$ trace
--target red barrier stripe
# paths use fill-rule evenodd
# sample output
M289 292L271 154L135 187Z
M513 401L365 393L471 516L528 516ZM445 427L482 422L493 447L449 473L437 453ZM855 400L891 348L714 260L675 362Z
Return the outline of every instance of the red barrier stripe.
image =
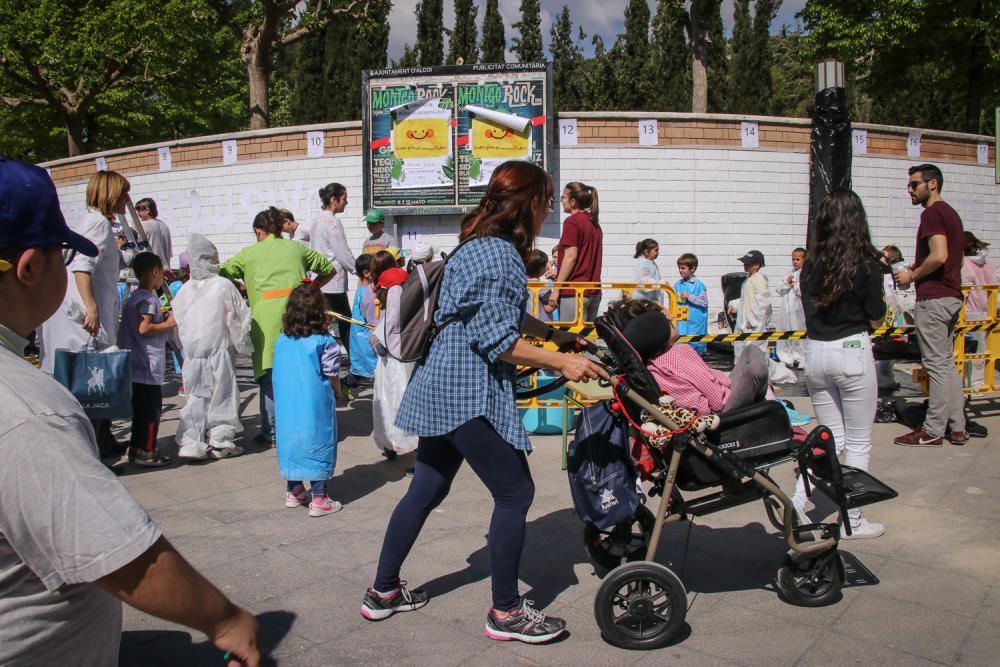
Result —
M467 145L469 142L469 138L467 134L466 135L462 135L457 137L457 145L462 146Z
M386 138L378 139L371 142L370 145L371 149L374 150L389 145L391 142L391 138L387 137Z
M531 126L537 126L544 125L545 119L545 115L541 116L537 116L531 119Z

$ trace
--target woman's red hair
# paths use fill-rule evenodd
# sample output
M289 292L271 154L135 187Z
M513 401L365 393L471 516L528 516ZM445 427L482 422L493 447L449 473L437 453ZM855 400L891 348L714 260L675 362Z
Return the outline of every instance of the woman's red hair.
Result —
M536 221L539 213L551 206L553 195L553 185L550 177L543 169L531 163L520 161L508 161L499 166L493 173L485 194L479 205L463 218L459 240L463 241L473 236L481 238L494 236L507 238L513 243L523 258L532 247L537 230Z

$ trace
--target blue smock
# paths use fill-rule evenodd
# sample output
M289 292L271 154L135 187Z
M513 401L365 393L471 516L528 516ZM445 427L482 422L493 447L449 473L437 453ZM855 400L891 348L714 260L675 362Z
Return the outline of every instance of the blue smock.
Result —
M356 376L373 379L376 365L376 356L373 348L369 341L370 329L357 324L350 324L350 351L351 373ZM352 319L359 321L366 321L362 305L366 286L360 286L356 291L352 309Z
M336 460L337 439L334 393L328 378L337 373L336 354L331 365L331 347L339 353L339 346L330 334L315 334L302 338L291 338L282 333L275 344L273 379L276 419L276 439L279 467L282 475L289 480L325 481L333 476Z

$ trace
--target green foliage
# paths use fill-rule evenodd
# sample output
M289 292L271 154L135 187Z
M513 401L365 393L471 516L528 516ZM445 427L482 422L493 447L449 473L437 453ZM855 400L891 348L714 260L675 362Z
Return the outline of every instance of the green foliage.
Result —
M729 63L721 10L721 0L702 0L702 4L706 7L706 12L710 15L708 37L709 44L708 51L708 113L725 113L729 108Z
M687 14L682 0L659 0L656 13L652 20L652 40L650 46L650 54L646 67L647 71L646 78L649 88L648 99L652 109L660 111L689 111L691 106L691 51L685 36L685 25L687 21Z
M648 104L648 95L650 88L647 78L648 70L646 66L649 56L650 11L646 0L630 0L625 8L624 21L625 31L621 38L618 78L618 96L620 107L625 110L639 110Z
M466 64L476 64L478 57L477 32L476 23L478 8L472 0L455 0L454 6L455 12L455 23L449 43L449 52L447 60L448 64L454 64L460 56Z
M749 10L750 0L736 0L734 14L734 30L730 44L732 55L730 64L729 95L728 105L731 112L749 114L765 114L770 111L772 98L772 83L770 37L770 26L781 4L781 0L756 0L754 16L751 20Z
M538 0L522 0L520 6L521 20L513 25L519 32L519 36L514 38L514 46L513 50L517 56L519 62L523 63L544 62L545 58L541 30L540 5Z
M206 60L218 63L225 59L211 49L219 42L216 27L202 0L39 0L29 3L12 0L0 0L0 99L9 108L3 115L5 124L29 114L30 124L43 123L43 128L19 128L19 122L8 126L13 132L4 134L0 148L24 155L28 139L39 140L33 153L40 159L58 156L51 141L56 117L63 126L71 152L103 149L117 144L125 127L135 131L124 132L127 144L210 128L219 114L226 115L230 69L220 64L220 87L206 86L210 91L220 93L222 100L218 105L204 104L193 113L178 107L189 100L182 90L176 97L171 91L178 86L188 87L206 72ZM199 111L208 117L203 120L197 115ZM100 110L101 119L92 118Z
M559 16L552 26L550 32L551 39L549 49L552 58L554 95L554 102L556 110L576 110L582 108L585 83L582 69L583 59L582 50L574 40L572 22L568 6L564 5ZM581 30L580 37L584 37Z
M421 0L417 5L417 37L416 50L418 54L418 65L423 66L435 66L442 65L444 61L443 30L443 0Z
M403 52L398 60L393 60L391 64L392 68L403 68L414 67L419 64L417 50L408 44L404 44Z
M777 116L792 117L810 117L814 107L813 62L805 57L802 44L803 36L799 33L791 33L783 28L779 34L770 37L773 62L771 68L772 86L770 114Z
M506 63L505 57L506 45L505 31L502 17L498 9L498 0L487 0L484 18L481 48L481 63Z
M855 120L973 132L989 128L992 102L1000 97L1000 4L994 0L956 0L949 2L926 0L809 0L800 14L809 33L806 54L811 59L833 57L848 63L849 95Z
M286 85L289 91L287 104L280 109L272 109L272 125L305 124L359 119L361 115L361 78L363 70L386 67L388 40L388 25L384 9L375 9L370 26L357 22L344 20L334 20L324 28L297 41L285 53L279 55L275 78L272 83L272 97L276 96L278 84ZM275 114L281 115L280 122L274 118Z

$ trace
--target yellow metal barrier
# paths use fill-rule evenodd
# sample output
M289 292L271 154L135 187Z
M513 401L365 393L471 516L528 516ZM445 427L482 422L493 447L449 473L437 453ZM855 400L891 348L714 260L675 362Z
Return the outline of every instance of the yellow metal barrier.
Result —
M597 338L592 319L586 319L584 298L600 295L602 308L626 296L632 298L656 299L663 304L676 320L687 320L687 306L681 303L672 287L665 283L605 282L582 282L558 283L547 281L528 281L529 297L528 311L533 315L558 327L589 338ZM548 313L543 309L552 290L573 293L562 298L572 298L573 313ZM517 402L519 408L564 408L567 401L563 398L546 399L538 397ZM590 405L596 401L567 388L566 394L576 405ZM538 373L520 385L524 390L537 388ZM549 349L555 349L555 345L550 342L531 341Z
M997 362L1000 358L1000 321L997 309L999 284L977 286L962 285L963 303L957 323L958 328L971 325L984 326L986 330L969 334L977 343L977 351L973 353L966 353L967 336L960 333L955 336L953 351L958 371L962 379L964 393L968 396L978 396L1000 392L996 379ZM967 309L970 294L986 295L986 310L981 313L969 313ZM929 389L929 380L924 372L921 379L922 390L927 394Z

